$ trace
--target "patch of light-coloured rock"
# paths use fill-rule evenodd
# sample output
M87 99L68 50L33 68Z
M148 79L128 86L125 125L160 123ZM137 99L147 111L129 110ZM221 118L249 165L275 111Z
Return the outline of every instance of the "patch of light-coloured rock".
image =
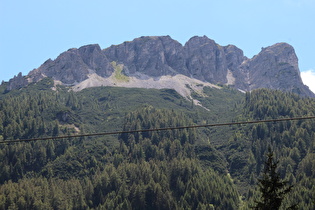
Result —
M89 78L83 81L72 87L72 91L80 91L86 88L92 87L105 86L111 86L133 88L142 88L165 89L173 89L181 95L186 98L191 99L190 95L192 90L201 95L203 95L203 88L206 87L217 88L221 88L215 85L185 76L180 74L173 76L168 75L166 76L162 76L158 78L153 78L151 77L146 79L145 80L143 76L140 80L138 77L128 77L128 81L122 81L115 78L114 74L107 78L102 77L94 73L88 75Z

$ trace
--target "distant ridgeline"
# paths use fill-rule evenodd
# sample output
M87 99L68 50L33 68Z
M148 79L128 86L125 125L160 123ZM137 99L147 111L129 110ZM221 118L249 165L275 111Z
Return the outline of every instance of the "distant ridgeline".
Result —
M19 75L10 80L7 86L7 91L24 87L33 82L37 82L46 77L52 78L59 84L74 86L74 90L81 90L87 87L98 86L116 86L150 88L171 88L175 90L175 86L183 86L198 83L208 83L214 85L227 85L243 91L250 91L261 88L275 89L298 94L304 96L315 97L308 87L303 84L298 66L298 60L293 47L285 43L280 43L262 49L260 53L250 59L244 56L242 50L233 45L221 46L205 36L201 37L192 37L184 46L168 36L159 36L155 37L141 37L129 42L125 42L119 45L114 45L103 50L97 44L84 46L78 49L74 48L62 53L54 60L49 59L38 68L33 70L26 76ZM120 80L112 74L117 72L131 79ZM177 87L177 92L182 92L183 87ZM176 77L176 75L183 75L185 79ZM176 85L169 84L175 81ZM183 93L180 95L188 95Z

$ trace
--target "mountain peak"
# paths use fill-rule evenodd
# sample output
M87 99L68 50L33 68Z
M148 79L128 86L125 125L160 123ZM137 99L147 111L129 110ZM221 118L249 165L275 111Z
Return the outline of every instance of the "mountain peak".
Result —
M298 66L298 59L292 46L286 43L278 43L271 46L262 49L260 53L252 58L246 65L248 70L249 78L249 89L251 90L261 88L277 89L289 92L293 92L305 96L309 96L314 97L315 95L310 91L308 87L304 85L300 76L300 72Z
M300 72L298 66L298 57L297 57L294 49L291 45L287 43L281 42L282 43L277 43L273 45L263 49L262 51L266 51L268 53L272 54L277 60L277 62L282 63L288 63L294 67L298 72L298 73Z
M113 71L113 69L105 55L103 53L99 45L94 43L93 45L89 45L83 46L78 49L76 48L72 48L67 51L62 53L54 60L49 59L37 69L34 70L29 73L28 77L32 79L32 82L36 82L44 77L50 77L63 83L68 85L72 85L80 82L88 78L87 74L93 73L97 73L102 76L110 76Z
M206 36L195 36L191 38L186 42L185 47L198 46L202 46L208 44L212 45L216 45L215 41L211 39L210 39Z

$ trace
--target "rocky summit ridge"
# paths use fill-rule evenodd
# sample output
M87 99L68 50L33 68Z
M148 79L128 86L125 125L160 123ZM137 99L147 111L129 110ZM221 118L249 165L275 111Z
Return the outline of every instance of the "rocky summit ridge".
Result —
M87 87L105 85L114 86L118 83L122 86L130 86L126 85L130 81L147 84L149 80L156 81L160 80L164 76L176 78L175 75L181 75L203 83L226 85L244 91L249 91L261 88L277 89L287 92L292 92L297 93L303 96L315 97L315 94L306 86L302 82L298 65L298 59L292 46L286 43L280 43L264 48L256 55L252 58L245 57L242 50L233 45L221 46L214 41L205 36L201 37L196 36L192 38L183 45L169 36L145 36L117 45L113 45L103 50L96 44L83 46L78 49L74 48L62 53L54 60L49 59L38 68L32 71L26 76L19 75L11 79L6 87L8 91L26 86L30 83L37 82L46 77L49 77L62 84L72 86L79 90ZM107 81L115 73L117 82ZM93 78L97 78L98 82L92 82ZM153 88L149 84L146 88ZM139 86L146 87L144 84ZM130 80L127 78L135 78ZM118 79L117 74L120 75ZM185 79L182 81L189 81Z

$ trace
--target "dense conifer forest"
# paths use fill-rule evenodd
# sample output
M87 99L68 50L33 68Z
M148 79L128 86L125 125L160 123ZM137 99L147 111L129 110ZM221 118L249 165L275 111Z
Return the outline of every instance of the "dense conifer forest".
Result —
M315 120L304 120L219 127L173 130L92 137L68 138L60 140L52 140L12 143L2 143L11 140L89 133L185 126L190 125L309 116L315 116L315 100L310 98L302 98L298 95L263 89L244 94L228 87L220 89L204 88L205 95L192 94L194 98L200 101L203 107L196 105L171 90L164 90L104 87L91 88L78 92L73 92L62 86L58 86L56 90L50 90L54 83L49 79L45 79L40 82L18 90L6 92L4 83L0 87L0 209L250 209L261 196L257 180L261 178L268 148L272 149L275 158L278 162L277 173L293 187L282 203L283 209L297 203L299 209L315 209Z

